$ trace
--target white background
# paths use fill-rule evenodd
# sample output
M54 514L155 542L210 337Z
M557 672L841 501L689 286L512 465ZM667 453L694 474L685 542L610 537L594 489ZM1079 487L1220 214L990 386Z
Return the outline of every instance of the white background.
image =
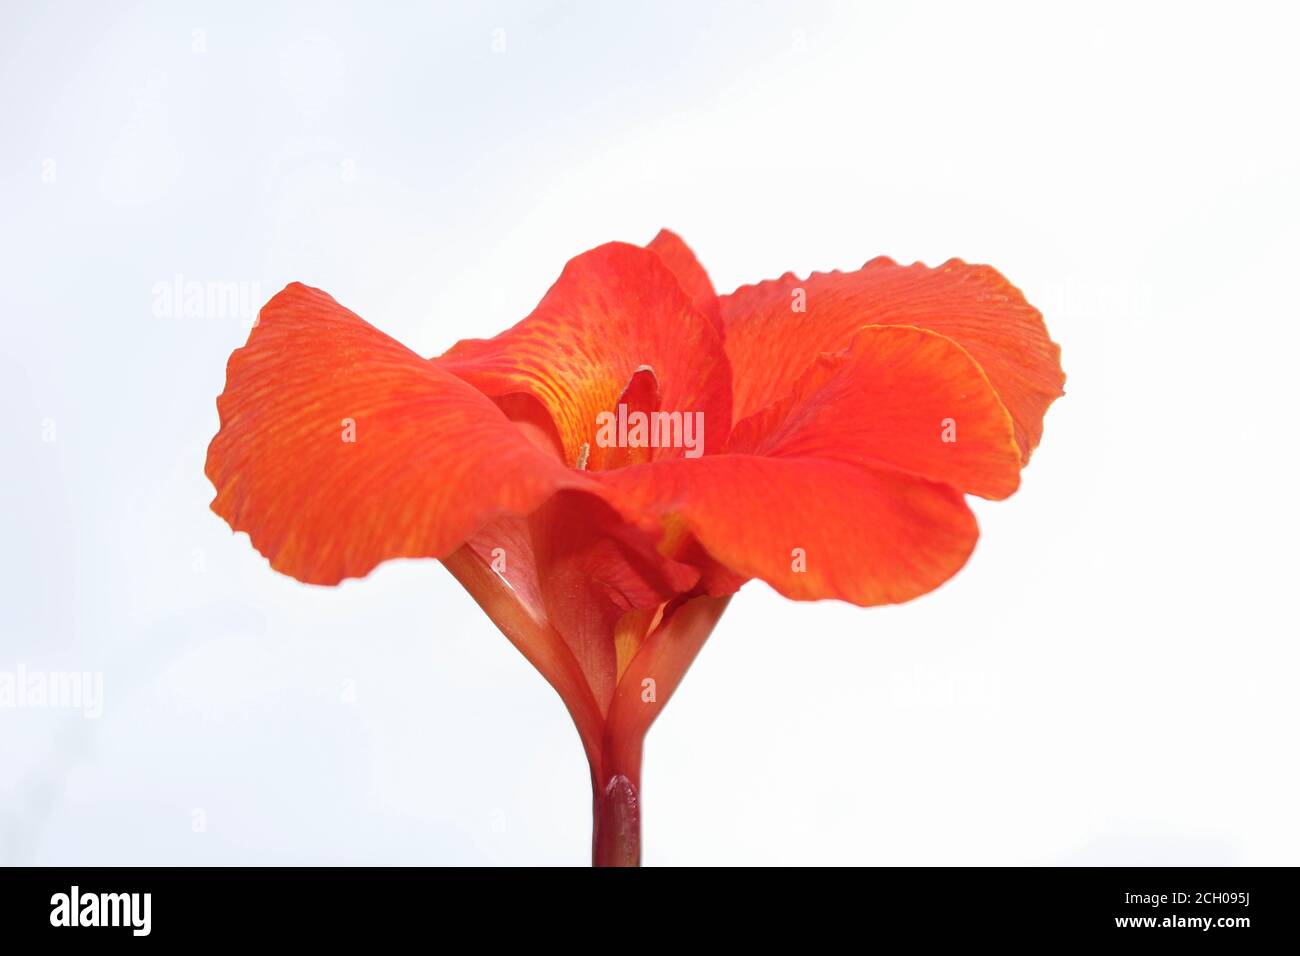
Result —
M0 862L51 864L238 863L586 863L589 853L589 781L579 742L560 701L435 561L399 562L333 590L280 577L212 512L203 464L228 355L248 334L237 318L156 316L155 285L175 281L257 283L261 302L292 279L318 286L416 350L433 355L461 337L490 335L526 315L571 256L611 238L643 242L667 225L692 243L720 290L787 271L855 267L878 253L936 264L953 255L997 265L1044 311L1070 379L1017 496L976 506L984 534L969 567L935 594L894 609L788 603L757 582L740 593L648 741L644 781L646 863L1300 864L1296 746L1296 266L1300 243L1297 18L1282 5L607 3L502 4L4 3L0 28L0 407L3 419L0 668L103 671L104 713L0 708Z

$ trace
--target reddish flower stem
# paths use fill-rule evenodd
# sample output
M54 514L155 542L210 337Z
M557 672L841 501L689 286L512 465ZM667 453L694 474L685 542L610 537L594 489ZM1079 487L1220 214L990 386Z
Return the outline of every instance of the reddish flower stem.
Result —
M640 801L639 782L621 773L614 773L602 783L593 776L593 866L606 867L635 867L640 865Z

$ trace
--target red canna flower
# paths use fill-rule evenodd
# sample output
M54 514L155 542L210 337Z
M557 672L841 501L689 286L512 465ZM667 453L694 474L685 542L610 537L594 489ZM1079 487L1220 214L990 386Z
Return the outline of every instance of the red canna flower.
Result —
M836 598L864 606L910 600L940 585L964 565L979 533L964 494L1000 500L1013 493L1064 378L1040 314L996 270L953 260L935 269L877 258L856 272L785 276L718 296L690 249L666 230L646 247L612 242L574 258L531 315L493 339L463 341L435 360L415 354L317 290L293 283L265 305L246 345L232 355L205 471L218 491L212 507L281 571L307 583L332 585L398 557L437 557L559 693L577 726L592 771L594 864L638 864L642 740L739 586L758 577L793 600Z

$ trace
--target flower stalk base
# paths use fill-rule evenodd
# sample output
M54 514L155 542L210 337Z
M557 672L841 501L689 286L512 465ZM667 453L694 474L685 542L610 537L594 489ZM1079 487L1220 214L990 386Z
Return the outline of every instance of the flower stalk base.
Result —
M596 785L593 803L593 867L636 867L640 865L640 796L636 783L623 774L615 774L602 786Z

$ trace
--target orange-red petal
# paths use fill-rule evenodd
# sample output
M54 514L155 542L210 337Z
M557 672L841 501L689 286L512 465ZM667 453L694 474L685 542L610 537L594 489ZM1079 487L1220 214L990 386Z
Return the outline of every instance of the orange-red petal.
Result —
M536 309L516 326L489 340L463 340L435 361L491 397L521 392L533 395L548 410L554 422L568 463L575 466L583 460L583 446L594 444L598 414L612 410L638 369L650 367L659 385L660 408L671 411L702 412L706 419L705 449L722 447L731 424L730 370L718 331L696 308L660 255L645 248L612 242L572 259Z
M906 601L937 587L965 564L979 532L961 493L950 486L914 477L890 468L826 459L804 459L725 454L634 466L598 475L629 518L682 522L714 559L741 576L762 578L787 597L798 599L838 598L863 606Z
M345 577L365 576L380 561L401 557L442 557L452 552L484 522L502 512L529 513L561 487L580 486L584 480L526 438L491 401L463 381L402 346L318 290L293 283L265 305L246 345L229 358L226 389L218 400L221 428L209 446L206 473L218 490L211 507L237 531L245 531L274 568L308 583L335 584Z
M978 365L950 339L915 327L864 327L845 349L815 359L784 398L737 424L726 455L656 463L592 475L613 494L612 501L634 520L661 523L663 547L675 554L685 531L724 567L743 577L760 577L793 599L840 598L864 605L905 601L936 587L963 566L979 533L962 493L1004 498L1018 487L1020 464L1010 418Z
M952 260L935 269L918 264L903 267L886 258L877 258L855 272L815 273L803 280L790 273L778 279L740 288L719 300L724 318L726 347L735 373L734 416L737 421L786 396L819 353L842 349L863 325L907 325L927 329L949 337L963 347L982 368L1012 417L1023 462L1027 460L1041 437L1043 415L1053 400L1061 395L1064 378L1059 361L1059 348L1049 338L1040 313L1027 302L1021 293L993 268Z
M905 326L869 326L860 330L846 349L837 353L823 353L807 368L787 397L738 423L727 451L791 458L812 458L885 465L988 498L1005 498L1019 485L1020 453L1014 439L1011 419L978 364L952 340L932 332Z
M712 323L722 336L724 330L718 297L709 276L688 245L677 234L663 228L646 247L657 253L677 278L680 285L700 312Z

